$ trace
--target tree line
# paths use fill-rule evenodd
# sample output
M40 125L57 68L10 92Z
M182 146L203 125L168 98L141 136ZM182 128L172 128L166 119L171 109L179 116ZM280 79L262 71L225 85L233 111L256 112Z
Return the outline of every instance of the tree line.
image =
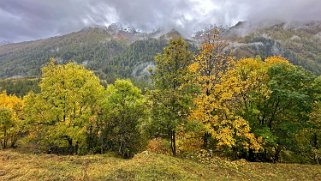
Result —
M0 136L2 148L15 147L20 138L21 143L35 145L37 149L50 153L78 154L114 152L125 158L131 158L136 153L145 149L153 144L161 144L160 149L166 148L174 155L194 152L200 149L210 150L232 158L244 158L251 161L273 161L310 162L318 163L321 152L320 146L321 90L321 77L292 64L284 58L275 56L269 57L263 60L259 57L236 60L227 49L228 44L220 39L218 33L208 34L208 38L200 47L198 52L191 51L187 42L180 38L171 40L161 53L155 57L156 68L150 70L152 82L149 89L143 92L129 80L117 80L112 84L105 86L93 72L75 63L58 64L53 58L47 66L42 68L42 76L39 83L40 91L30 92L22 98L2 92L0 96Z

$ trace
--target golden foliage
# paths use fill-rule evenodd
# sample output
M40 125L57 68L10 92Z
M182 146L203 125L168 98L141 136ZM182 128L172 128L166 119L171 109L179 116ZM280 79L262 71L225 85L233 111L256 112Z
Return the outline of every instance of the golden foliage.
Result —
M7 95L7 93L3 91L0 95L0 109L4 111L3 114L6 114L7 111L7 116L3 115L4 117L1 118L0 123L0 130L1 134L0 139L3 140L2 143L3 148L6 148L8 141L10 140L12 148L15 144L18 138L18 133L23 130L22 129L23 111L24 104L23 100L14 95Z
M7 95L7 93L6 92L2 92L0 95L0 107L4 107L9 109L12 110L16 118L15 118L16 120L18 115L19 117L19 112L20 114L23 108L24 104L23 100L14 95Z
M205 43L202 47L201 52L196 56L195 61L189 68L190 72L195 74L194 83L200 87L200 94L194 100L196 107L190 115L189 119L201 121L204 124L208 131L217 142L217 148L222 148L226 147L231 148L241 143L244 149L252 149L256 151L261 150L263 143L262 138L258 138L252 133L248 121L242 117L251 114L258 114L259 112L255 107L251 107L250 101L263 101L269 97L271 93L268 87L269 78L268 73L268 68L277 63L288 64L288 61L284 58L275 56L267 58L265 62L251 58L242 59L237 62L234 61L232 57L218 51L223 49L221 43L213 44Z
M266 62L270 65L279 63L282 64L290 64L288 60L286 58L278 56L271 56L267 58L266 57L265 62Z

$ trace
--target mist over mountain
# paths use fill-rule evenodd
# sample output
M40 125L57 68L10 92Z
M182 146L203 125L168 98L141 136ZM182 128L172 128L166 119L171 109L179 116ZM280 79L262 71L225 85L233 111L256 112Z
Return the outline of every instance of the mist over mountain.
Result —
M84 28L82 30L61 36L33 41L11 44L0 46L0 78L27 77L39 76L41 67L47 63L52 56L60 63L72 60L94 71L101 78L108 82L112 82L118 78L129 78L147 82L149 75L148 69L155 66L154 58L157 53L160 53L170 39L182 36L188 41L192 50L197 52L197 47L202 40L201 35L202 31L195 33L193 37L187 37L178 30L173 29L168 31L158 29L148 33L138 30L131 26L125 26L121 24L113 24L107 27L98 25ZM261 23L259 26L250 22L240 22L233 26L222 29L222 38L228 42L228 47L236 58L261 56L263 58L273 55L278 55L286 57L293 63L318 74L321 73L321 30L321 21L315 21L285 23L278 21Z
M146 81L149 75L147 69L154 66L154 56L159 53L171 38L181 36L188 40L192 48L196 51L201 40L200 35L203 30L209 30L215 26L222 28L222 38L230 43L228 47L236 58L260 56L264 58L271 55L280 55L286 57L292 62L318 74L321 74L321 37L320 18L321 2L317 0L289 0L279 1L275 0L239 1L228 0L224 1L216 0L164 0L160 1L140 0L135 1L121 0L94 0L88 1L68 0L48 1L28 0L6 0L0 2L0 77L4 78L13 77L39 76L41 67L47 63L50 57L54 57L59 62L72 60L93 70L102 78L110 82L118 78L124 78L137 77Z
M320 14L321 4L320 0L285 0L281 1L273 0L261 0L253 1L247 0L241 1L225 0L227 1L215 0L164 0L160 1L140 0L133 1L123 0L90 0L85 1L71 0L44 1L32 0L5 0L0 2L0 41L18 42L51 37L81 30L82 28L95 25L105 26L106 27L113 23L120 23L124 25L131 26L142 31L149 32L159 29L166 31L176 29L185 36L189 36L199 30L210 25L215 25L228 27L233 25L240 21L247 21L256 24L277 20L283 22L304 21L321 20Z

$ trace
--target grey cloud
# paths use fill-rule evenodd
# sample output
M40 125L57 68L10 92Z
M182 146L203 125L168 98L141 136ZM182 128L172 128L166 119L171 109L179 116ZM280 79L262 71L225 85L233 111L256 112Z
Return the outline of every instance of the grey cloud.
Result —
M321 0L241 0L243 1L235 0L56 0L52 1L38 0L0 0L0 40L19 41L29 40L58 35L78 30L86 26L96 25L107 25L114 22L119 22L123 24L130 25L140 29L149 31L157 28L168 29L175 28L186 34L190 34L199 28L210 24L227 25L231 25L240 20L245 20L255 22L259 22L267 20L297 21L314 20L321 20Z
M87 24L82 20L88 17L94 17L90 23L98 22L99 24L101 15L97 12L94 12L95 6L93 10L89 1L73 0L58 0L52 1L30 0L2 0L0 3L0 40L4 39L12 41L18 41L27 40L46 37L65 33L77 30L85 26Z
M317 20L321 19L321 0L281 0L283 1L277 0L258 0L254 1L250 0L241 1L245 11L242 16L246 19L258 22L265 20L275 20L275 19L283 21L294 21Z

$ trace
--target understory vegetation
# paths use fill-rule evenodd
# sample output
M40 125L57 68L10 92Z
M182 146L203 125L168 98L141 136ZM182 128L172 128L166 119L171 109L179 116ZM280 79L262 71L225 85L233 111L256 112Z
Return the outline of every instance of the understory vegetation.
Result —
M211 155L218 155L233 159L245 159L250 161L273 162L319 163L321 158L320 138L321 112L321 77L292 64L285 58L274 56L262 60L260 56L236 60L226 49L227 44L218 38L219 33L208 34L208 40L204 42L196 53L190 49L187 42L180 38L174 39L155 57L156 69L150 68L151 80L147 89L142 90L129 80L119 79L107 84L91 71L71 61L61 65L52 58L48 64L42 68L42 76L40 80L31 81L25 85L38 83L38 88L32 90L25 95L21 92L15 96L9 89L0 94L0 139L2 148L29 147L35 152L53 153L58 154L80 155L112 152L124 158L134 158L134 161L144 162L133 155L147 149L154 152L180 156L198 153L203 149ZM118 171L134 174L136 179L140 179L140 175L120 167ZM92 161L100 156L87 156L80 159ZM198 168L199 164L187 162ZM171 162L180 162L183 160L176 159ZM75 172L80 172L79 168L75 166ZM61 157L68 160L74 157ZM6 83L9 88L14 86ZM128 163L132 161L122 161Z

